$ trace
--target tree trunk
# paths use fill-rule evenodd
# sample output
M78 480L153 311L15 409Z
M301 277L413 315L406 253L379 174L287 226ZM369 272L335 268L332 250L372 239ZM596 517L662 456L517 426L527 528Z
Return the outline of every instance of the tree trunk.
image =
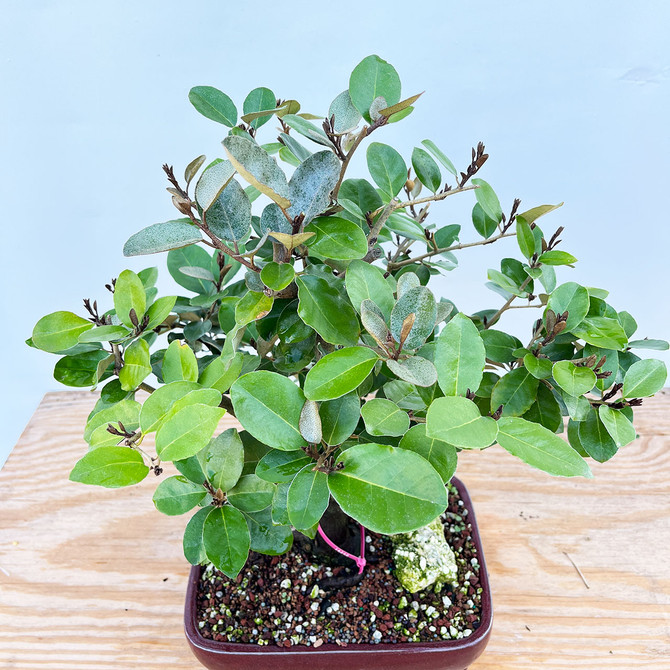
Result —
M338 504L331 498L328 507L320 521L320 525L323 531L334 544L354 555L358 555L360 551L360 532L359 525L341 510ZM306 551L314 556L315 560L322 560L326 557L344 565L353 564L351 560L332 549L321 537L318 533L313 540L307 539L304 535L297 533L295 538Z

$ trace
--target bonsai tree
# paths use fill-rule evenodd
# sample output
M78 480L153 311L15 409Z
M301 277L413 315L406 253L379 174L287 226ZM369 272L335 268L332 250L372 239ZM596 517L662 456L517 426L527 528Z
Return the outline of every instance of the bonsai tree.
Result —
M419 95L403 98L396 69L375 55L355 67L347 89L335 97L324 117L303 113L297 100L278 98L269 88L254 88L242 103L242 117L229 96L210 86L193 87L188 97L199 113L226 128L222 155L211 162L201 155L187 166L182 179L163 165L177 218L141 229L124 244L125 256L167 252L167 270L185 294L159 297L155 286L158 269L124 270L107 286L114 303L102 311L97 301L85 300L83 316L61 310L39 319L28 344L58 355L54 377L68 386L102 388L83 431L90 450L73 466L71 480L113 488L137 484L151 473L159 479L153 499L158 510L169 515L192 513L184 534L184 555L193 564L210 562L231 578L241 572L250 551L279 556L299 537L315 537L319 528L330 543L342 542L351 519L378 533L392 535L429 526L447 507L447 488L461 451L499 446L512 455L552 475L590 477L589 458L603 463L636 438L632 410L664 385L667 370L661 361L638 359L635 349L667 349L667 342L635 338L635 318L607 303L607 290L556 280L557 266L573 266L577 259L561 247L561 231L546 227L543 217L561 205L542 205L523 210L518 199L504 208L490 185L478 176L489 156L480 142L460 171L429 138L414 149L408 161L389 144L370 140L393 135L392 125L412 113ZM437 298L429 287L432 279L457 268L458 252L506 240L506 257L486 274L493 305L471 315L458 310L456 293ZM473 199L472 220L466 226L433 224L432 212L455 195ZM500 329L505 312L517 306L539 310L525 343ZM352 156L365 150L369 177L349 174ZM225 413L236 416L243 428L217 431ZM170 462L180 474L161 477ZM567 442L560 437L567 416ZM155 451L145 443L155 434Z

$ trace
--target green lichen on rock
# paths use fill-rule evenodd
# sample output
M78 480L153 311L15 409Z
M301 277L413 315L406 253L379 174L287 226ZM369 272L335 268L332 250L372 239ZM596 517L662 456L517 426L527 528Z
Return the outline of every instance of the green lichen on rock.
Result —
M434 584L435 593L440 591L445 583L453 583L457 577L457 568L455 556L445 539L442 521L438 518L428 525L411 532L392 536L393 546L393 558L395 565L395 576L406 590L413 593L423 590Z

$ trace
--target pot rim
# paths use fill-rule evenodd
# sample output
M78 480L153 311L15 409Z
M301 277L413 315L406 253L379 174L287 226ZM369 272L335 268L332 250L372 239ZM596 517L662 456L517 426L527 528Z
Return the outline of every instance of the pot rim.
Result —
M289 657L293 655L310 655L317 656L329 653L348 654L382 654L387 653L396 654L402 650L412 650L423 653L443 653L449 650L462 651L481 646L490 635L493 621L493 613L490 586L481 540L471 499L465 485L457 477L452 477L451 482L456 488L468 512L468 521L472 527L471 537L475 545L480 566L479 580L482 591L481 618L479 628L468 637L455 640L444 640L425 642L400 642L393 644L372 644L366 643L350 644L346 647L331 643L324 643L318 648L302 645L297 645L286 648L271 644L262 646L249 643L223 642L205 638L201 635L197 625L197 590L203 566L196 565L191 568L187 590L185 612L185 634L190 644L210 654L251 656L255 655L261 657L270 653Z

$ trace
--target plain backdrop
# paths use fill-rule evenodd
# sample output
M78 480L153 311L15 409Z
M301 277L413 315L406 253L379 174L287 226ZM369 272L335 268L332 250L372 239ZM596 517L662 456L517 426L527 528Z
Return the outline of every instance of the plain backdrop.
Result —
M299 98L304 110L323 115L333 97L347 87L350 71L364 56L375 52L397 67L406 96L426 90L410 118L376 133L374 139L395 145L408 160L413 146L432 138L462 169L469 161L470 147L482 140L491 156L481 175L493 185L507 211L514 197L522 198L522 208L565 201L564 207L543 221L545 232L565 225L563 248L580 258L576 270L561 269L558 280L609 288L611 304L636 315L640 337L667 338L670 334L666 285L670 235L666 209L670 155L668 135L670 67L667 33L670 4L662 0L563 2L481 0L477 3L425 0L421 2L237 3L214 1L23 2L3 0L0 28L0 192L3 209L0 274L3 324L0 368L2 376L0 465L45 392L59 387L51 375L56 358L23 345L41 315L59 309L81 311L81 298L90 297L111 305L104 284L126 267L136 270L155 264L161 269L161 289L173 291L162 256L124 260L121 252L124 241L141 227L175 217L160 165L172 163L179 175L195 155L221 156L225 129L197 114L186 97L192 85L216 85L240 104L250 89L264 84L282 98ZM501 305L502 299L484 287L487 267L497 267L502 256L519 254L513 239L460 253L461 267L441 280L435 289L467 312ZM477 239L468 216L475 198L469 193L434 207L434 222L463 224L462 242ZM517 309L501 323L526 340L535 311ZM271 142L275 123L268 123L261 137ZM360 159L349 172L366 176Z

